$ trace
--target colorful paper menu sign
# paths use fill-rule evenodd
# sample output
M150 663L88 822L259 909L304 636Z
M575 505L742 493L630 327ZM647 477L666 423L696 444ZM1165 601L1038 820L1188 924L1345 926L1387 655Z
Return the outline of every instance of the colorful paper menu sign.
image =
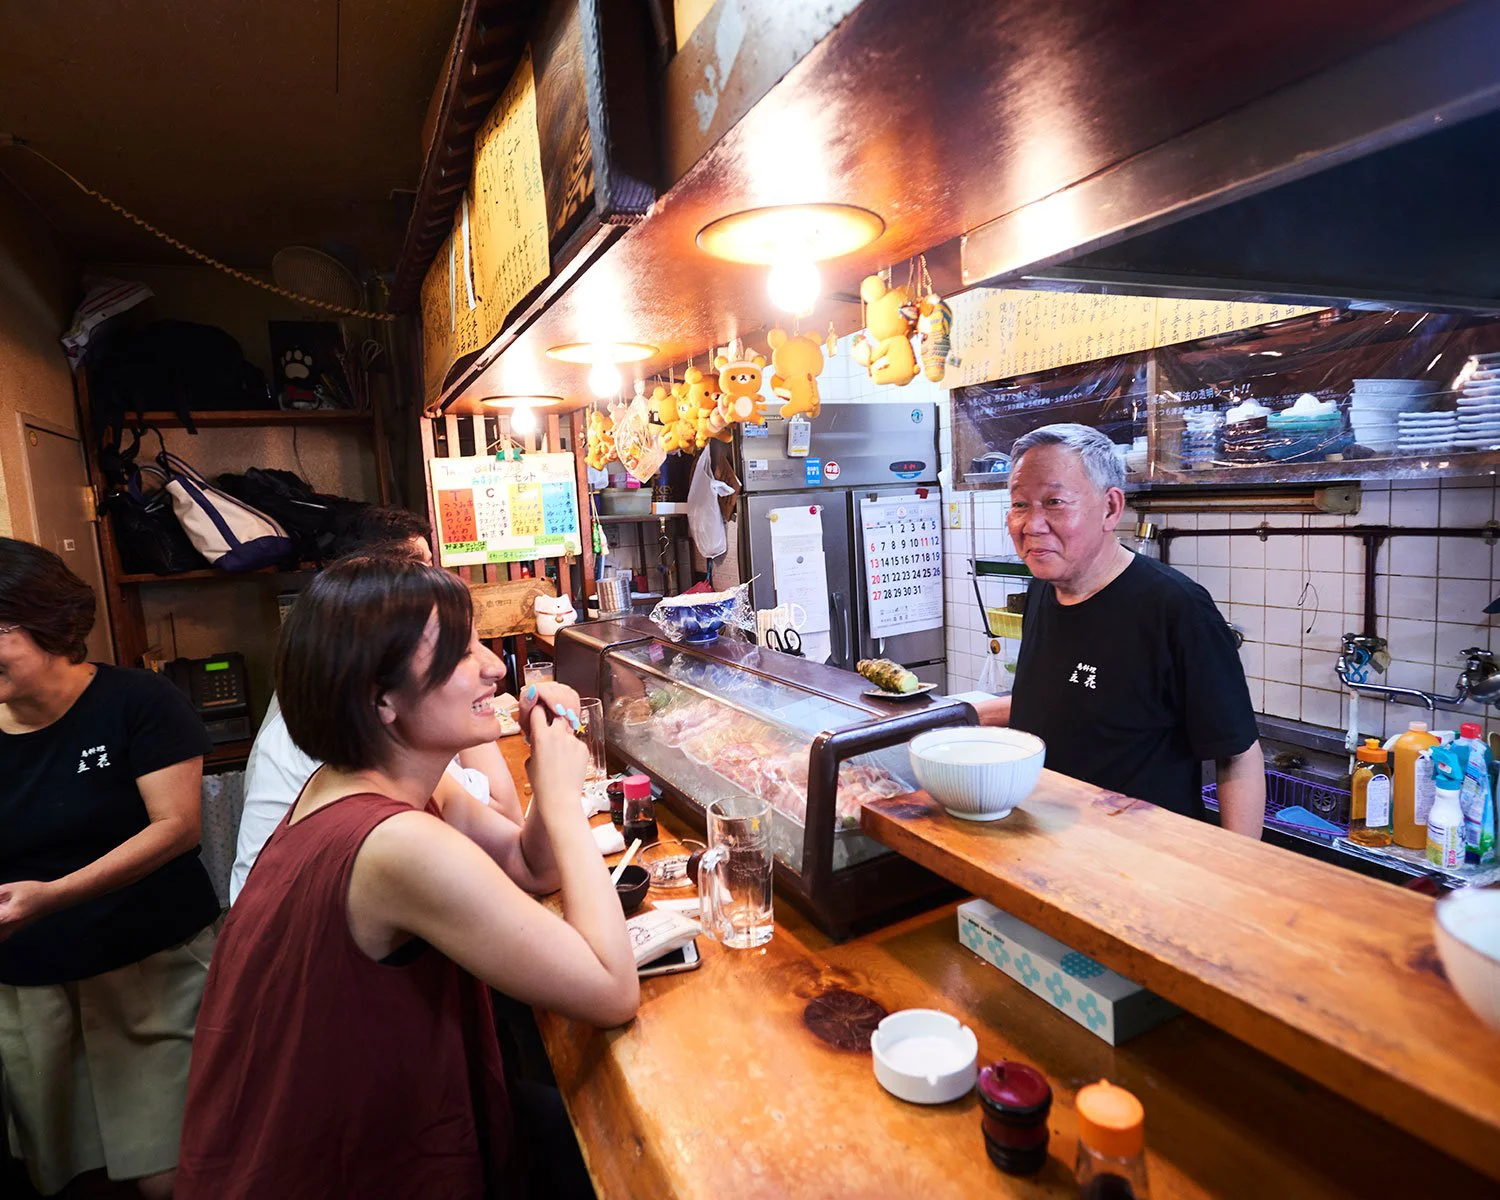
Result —
M515 461L499 461L490 457L436 458L429 462L438 527L437 536L440 563L445 567L519 561L581 553L581 535L576 495L575 460L571 454L530 453Z

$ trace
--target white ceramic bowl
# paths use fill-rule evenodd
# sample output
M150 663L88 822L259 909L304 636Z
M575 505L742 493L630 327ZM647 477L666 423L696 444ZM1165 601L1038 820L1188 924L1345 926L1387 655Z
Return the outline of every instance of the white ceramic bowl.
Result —
M1456 991L1475 1013L1494 1029L1500 1030L1500 889L1465 888L1452 892L1437 902L1435 916L1436 942L1444 968Z
M954 817L979 821L999 820L1007 815L1034 789L1045 759L1045 743L1034 735L1006 728L988 727L954 727L927 731L913 738L909 746L910 760L918 782Z
M974 1033L951 1015L932 1009L906 1009L886 1016L870 1037L876 1079L889 1093L912 1103L943 1104L969 1094L977 1079L977 1039Z

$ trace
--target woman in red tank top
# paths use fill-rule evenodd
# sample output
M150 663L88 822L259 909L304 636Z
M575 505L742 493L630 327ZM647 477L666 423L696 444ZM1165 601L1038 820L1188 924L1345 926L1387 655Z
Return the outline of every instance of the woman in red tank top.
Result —
M499 734L492 704L504 668L474 636L469 591L455 576L414 562L368 558L337 563L316 578L291 610L277 655L277 692L291 737L308 754L325 762L264 848L221 932L198 1019L175 1193L179 1200L366 1196L440 1198L504 1194L509 1115L486 984L523 1001L605 1027L633 1018L639 986L623 917L579 803L586 753L566 717L579 698L567 688L528 689L519 715L533 747L528 769L535 798L521 848L548 858L562 889L562 919L525 894L475 840L442 821L430 797L453 754Z

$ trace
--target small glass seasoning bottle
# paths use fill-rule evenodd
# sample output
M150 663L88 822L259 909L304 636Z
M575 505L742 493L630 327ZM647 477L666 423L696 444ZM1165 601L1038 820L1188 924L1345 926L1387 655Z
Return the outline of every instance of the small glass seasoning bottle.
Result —
M1383 847L1391 845L1394 831L1393 820L1391 767L1388 753L1376 738L1369 738L1356 751L1357 767L1351 778L1351 794L1349 840L1362 846Z
M1132 1092L1103 1081L1083 1087L1077 1094L1078 1149L1075 1170L1080 1196L1090 1200L1141 1200L1148 1195L1144 1147L1144 1109Z
M622 829L624 822L624 780L613 780L607 783L606 789L611 820L615 828Z

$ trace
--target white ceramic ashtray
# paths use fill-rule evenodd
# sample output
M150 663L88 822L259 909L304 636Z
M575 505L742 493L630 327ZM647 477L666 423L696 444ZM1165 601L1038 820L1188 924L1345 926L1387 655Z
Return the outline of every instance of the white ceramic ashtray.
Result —
M886 1016L870 1036L876 1078L883 1088L900 1099L920 1104L943 1104L960 1098L969 1093L976 1083L978 1046L975 1034L951 1015L931 1009L907 1009Z

